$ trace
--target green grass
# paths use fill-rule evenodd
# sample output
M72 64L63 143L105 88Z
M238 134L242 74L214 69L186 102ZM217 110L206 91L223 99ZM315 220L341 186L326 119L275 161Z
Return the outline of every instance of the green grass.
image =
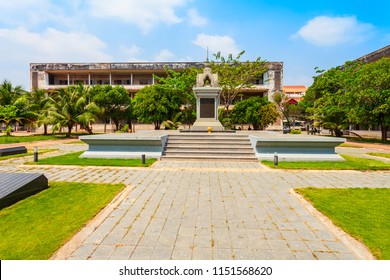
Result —
M380 140L382 139L374 138L362 138L347 136L345 136L348 142L353 143L353 142L360 143L365 143L378 144L382 144L386 145L390 144L390 140L388 140L384 143Z
M30 156L34 154L34 151L31 149L30 149L26 152L28 153L12 155L0 157L0 161L12 158L18 158L26 156ZM50 152L58 151L58 149L38 149L38 155Z
M69 165L92 166L114 166L137 167L145 167L149 166L154 163L157 159L151 158L146 159L146 163L144 165L141 163L141 159L117 159L95 158L78 158L84 152L77 152L75 153L71 153L59 156L51 157L40 160L36 163L31 162L27 164L53 165Z
M65 243L116 196L124 187L123 185L93 184L58 182L50 182L49 188L35 195L25 199L7 208L0 210L0 259L16 259L20 260L31 259L48 259Z
M334 162L325 162L327 161L319 162L287 162L279 161L278 166L274 166L272 161L261 161L261 163L269 167L279 169L297 169L320 170L390 170L390 164L381 161L363 158L361 158L345 155L341 155L346 161Z
M347 143L343 143L338 146L339 147L354 148L364 148L361 146L359 146L355 144Z
M370 155L379 157L390 158L390 153L367 153Z
M366 188L360 189L328 189L306 188L295 190L304 196L309 201L320 211L331 219L334 224L365 244L377 259L390 259L390 189L370 189Z
M66 137L66 133L55 133L57 134L44 135L40 135L20 136L16 136L12 135L7 137L8 136L1 135L0 138L0 144L7 144L16 143L31 142L40 141L51 140L70 139ZM72 133L70 138L76 138L77 140L78 136L85 135L85 133Z

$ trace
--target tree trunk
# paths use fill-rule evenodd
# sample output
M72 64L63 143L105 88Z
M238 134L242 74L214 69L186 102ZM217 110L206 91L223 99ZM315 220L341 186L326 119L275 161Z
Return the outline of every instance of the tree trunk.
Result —
M387 139L387 132L388 128L387 126L383 126L382 124L381 129L381 139L383 143L386 143Z
M48 125L46 124L42 125L44 126L44 135L47 135L48 133Z
M66 135L67 138L70 138L73 125L69 125L68 127L68 131Z

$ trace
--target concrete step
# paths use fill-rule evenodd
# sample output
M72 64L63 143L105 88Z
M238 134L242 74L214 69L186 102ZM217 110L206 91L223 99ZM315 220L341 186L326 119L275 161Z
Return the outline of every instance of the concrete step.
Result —
M235 156L237 157L232 156L220 155L221 156L200 155L196 155L189 157L185 155L167 155L162 157L161 158L162 161L189 161L187 160L194 161L243 161L252 162L256 162L259 160L255 157L243 156Z
M229 134L190 134L170 135L168 138L164 153L160 160L207 160L230 161L257 161L252 147L250 143L248 135Z

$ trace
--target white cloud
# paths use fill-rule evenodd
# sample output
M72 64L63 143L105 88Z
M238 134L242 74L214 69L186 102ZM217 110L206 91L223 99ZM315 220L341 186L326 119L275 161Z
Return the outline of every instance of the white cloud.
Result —
M30 32L22 27L17 29L0 29L0 40L8 43L0 45L1 60L6 61L23 60L29 63L33 60L40 62L59 61L107 61L112 58L105 54L104 50L107 45L98 38L89 34L78 32L65 33L52 28L48 28L42 33L38 33Z
M124 46L126 45L121 45L119 48L119 50L122 56L125 56L126 61L140 61L139 56L141 54L142 50L141 48L134 44L133 43L130 47Z
M343 17L338 17L318 16L308 21L294 36L303 38L306 41L313 44L321 46L331 46L346 43L356 43L365 40L368 36L373 27L371 24L358 22L355 16Z
M221 52L221 54L225 56L229 54L236 55L240 52L239 48L236 43L234 39L228 36L214 35L210 35L202 33L197 35L196 40L192 41L195 45L199 46L205 50L208 48L210 53L211 54Z
M163 49L156 55L155 60L161 62L171 61L175 56L172 52L167 49Z
M170 24L178 24L184 20L175 14L175 8L179 7L187 3L189 0L141 0L143 1L135 0L112 0L108 1L104 0L88 0L92 15L99 18L110 18L117 19L121 21L133 24L140 28L145 34L160 23L171 25Z
M197 9L193 8L194 9L189 9L187 12L188 19L191 25L196 26L202 26L207 25L207 19L199 15Z

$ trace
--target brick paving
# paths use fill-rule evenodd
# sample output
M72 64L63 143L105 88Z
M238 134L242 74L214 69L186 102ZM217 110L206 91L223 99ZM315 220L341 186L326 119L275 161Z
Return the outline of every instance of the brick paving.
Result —
M42 172L52 181L98 182L103 183L124 183L130 188L117 203L105 216L99 216L78 234L55 255L54 259L129 259L133 260L166 259L204 259L288 259L320 260L345 259L351 260L370 258L344 240L313 214L299 201L291 195L290 190L297 187L340 187L361 188L390 187L390 172L330 171L288 171L272 170L257 163L223 162L158 162L149 168L103 167L43 166L20 165L20 159L0 163L0 171L25 172Z

